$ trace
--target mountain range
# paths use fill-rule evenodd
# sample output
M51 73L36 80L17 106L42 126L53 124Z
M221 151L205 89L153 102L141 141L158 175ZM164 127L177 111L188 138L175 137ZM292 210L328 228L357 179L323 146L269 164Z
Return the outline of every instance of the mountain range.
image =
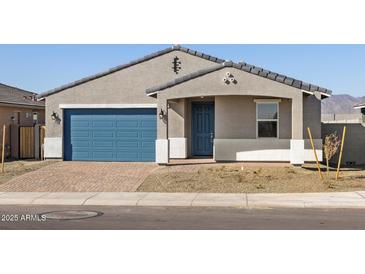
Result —
M365 102L365 96L361 97L354 97L350 95L346 94L342 94L338 95L333 95L330 97L326 99L322 100L322 114L351 114L360 113L360 109L355 109L352 107L356 104Z

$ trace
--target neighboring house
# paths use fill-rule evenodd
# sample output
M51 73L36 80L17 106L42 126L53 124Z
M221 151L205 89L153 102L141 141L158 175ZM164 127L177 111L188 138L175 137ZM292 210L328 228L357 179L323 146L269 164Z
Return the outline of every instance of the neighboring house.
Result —
M343 129L346 125L346 134L343 152L342 164L348 166L361 165L365 165L365 103L361 103L354 106L355 109L360 109L361 113L360 118L356 119L335 119L331 121L327 121L322 124L322 135L323 137L332 133L336 133L342 138ZM330 160L331 164L338 164L338 153Z
M41 94L40 97L46 99L46 122L45 157L69 160L104 161L155 161L161 164L167 164L170 158L211 157L217 161L283 161L298 165L314 160L307 134L307 127L311 128L320 160L322 157L321 118L321 99L329 97L332 91L244 63L235 64L189 49L178 46L174 46L135 61Z
M357 103L354 107L354 109L360 109L361 112L364 116L365 114L365 102L362 103L358 104Z
M1 133L4 123L6 126L6 141L7 153L10 153L11 142L10 133L10 125L28 126L32 126L35 124L44 124L45 120L45 106L44 102L38 101L35 93L0 83L0 121Z

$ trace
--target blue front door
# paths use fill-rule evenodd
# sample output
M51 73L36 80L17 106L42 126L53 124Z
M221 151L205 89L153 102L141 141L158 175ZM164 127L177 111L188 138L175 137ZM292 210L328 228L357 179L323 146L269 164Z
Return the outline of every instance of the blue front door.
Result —
M214 128L214 102L200 102L198 103L192 103L192 152L193 156L209 156L213 155L213 150Z

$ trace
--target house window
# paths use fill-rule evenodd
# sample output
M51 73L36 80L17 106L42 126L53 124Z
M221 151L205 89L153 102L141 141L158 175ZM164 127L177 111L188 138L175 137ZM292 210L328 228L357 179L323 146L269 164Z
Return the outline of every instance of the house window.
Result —
M279 111L278 102L257 102L257 137L260 138L278 138L279 122Z

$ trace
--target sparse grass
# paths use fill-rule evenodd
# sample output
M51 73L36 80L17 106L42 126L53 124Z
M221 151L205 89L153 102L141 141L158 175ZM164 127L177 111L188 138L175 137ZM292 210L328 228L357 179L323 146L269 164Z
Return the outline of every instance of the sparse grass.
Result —
M17 161L5 162L4 169L5 172L3 173L0 172L0 185L16 177L43 167L51 164L57 162L55 161L46 161L24 160L19 160L21 161Z
M243 169L238 165L229 165L219 164L221 165L201 166L199 170L194 172L186 172L176 171L171 167L167 167L162 171L153 173L146 178L143 184L139 187L137 191L145 192L205 192L228 193L278 193L301 192L319 192L352 191L365 190L365 169L342 169L340 180L334 181L335 170L331 170L328 177L325 176L325 169L322 170L326 180L321 181L318 176L315 166L306 164L305 168L287 167L244 167Z

